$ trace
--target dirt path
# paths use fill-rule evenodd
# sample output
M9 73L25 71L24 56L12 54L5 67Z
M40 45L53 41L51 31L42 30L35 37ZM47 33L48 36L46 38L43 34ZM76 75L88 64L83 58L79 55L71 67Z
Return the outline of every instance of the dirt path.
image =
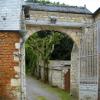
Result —
M27 99L30 100L59 100L59 98L56 94L52 93L49 91L43 88L38 80L32 78L28 76L26 78L27 94ZM43 99L44 98L46 99Z

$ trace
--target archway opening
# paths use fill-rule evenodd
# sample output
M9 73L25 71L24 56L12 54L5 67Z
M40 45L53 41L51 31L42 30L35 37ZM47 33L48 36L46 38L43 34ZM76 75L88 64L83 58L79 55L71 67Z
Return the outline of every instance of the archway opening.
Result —
M27 40L25 44L25 48L26 58L25 56L26 64L26 74L29 74L37 78L38 79L42 80L47 83L52 84L50 85L55 86L63 89L69 92L70 90L70 76L71 58L71 54L74 42L69 36L63 33L56 31L47 30L43 30L32 34Z

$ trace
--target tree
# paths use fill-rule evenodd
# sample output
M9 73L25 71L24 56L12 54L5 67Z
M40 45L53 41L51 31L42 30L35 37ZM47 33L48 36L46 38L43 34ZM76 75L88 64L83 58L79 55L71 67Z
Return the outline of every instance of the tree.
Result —
M55 5L60 6L58 5L62 6L65 6L64 2L62 5L60 2L51 2L48 0L27 0L27 2L31 2L43 4L46 5L44 4Z
M33 2L33 0L26 0L29 2Z
M63 35L57 32L52 32L52 34L47 35L44 37L43 38L39 37L40 36L36 33L35 33L27 40L26 44L26 48L30 48L34 53L37 57L35 58L37 58L37 62L41 62L42 61L43 62L44 76L44 81L47 82L48 80L48 66L50 57L54 49L54 45L59 43L59 42L63 36Z
M29 47L28 43L26 41L25 48L25 52L26 56L25 54L26 58L25 56L26 62L26 73L31 75L35 75L34 74L36 70L37 65L38 67L38 60L39 62L38 58L38 54L34 52L33 53L33 48Z
M63 38L62 38L58 44L56 44L55 43L54 50L51 55L50 59L55 60L71 60L71 52L73 47L73 43L74 43L72 39L68 36L64 34ZM61 32L61 34L62 34L62 33Z

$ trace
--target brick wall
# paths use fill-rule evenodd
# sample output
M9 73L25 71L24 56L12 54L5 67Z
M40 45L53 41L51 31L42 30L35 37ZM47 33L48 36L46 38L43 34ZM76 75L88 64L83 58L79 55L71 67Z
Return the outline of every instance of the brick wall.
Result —
M19 43L20 36L19 35L17 32L0 32L0 100L14 100L18 99L19 96L20 98L19 89L20 91L19 84L20 82L18 78L19 78L19 72L18 74L19 66L19 62L15 60L14 59L14 52L19 52L18 48L16 48L16 43Z

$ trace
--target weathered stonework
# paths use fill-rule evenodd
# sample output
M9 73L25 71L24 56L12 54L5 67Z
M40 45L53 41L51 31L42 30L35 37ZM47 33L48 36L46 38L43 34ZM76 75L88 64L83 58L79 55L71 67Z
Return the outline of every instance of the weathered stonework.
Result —
M38 11L34 11L30 10L30 20L38 22L39 21L50 21L49 17L52 16L57 16L57 22L71 22L69 23L74 22L78 22L87 23L85 22L89 23L92 23L93 21L92 15L77 14L70 13L66 13L52 12Z
M72 38L72 39L76 44L78 47L80 44L80 39L79 34L83 31L79 28L73 28L65 27L61 27L47 26L49 25L45 26L38 26L26 25L26 29L28 33L28 34L25 35L25 40L26 40L34 33L38 32L39 31L45 30L49 30L53 31L51 30L58 31L67 35Z
M70 61L58 60L59 61L55 60L50 60L49 63L49 83L54 86L56 86L62 89L65 89L65 85L64 87L65 84L65 81L64 76L68 71L71 67L71 62ZM70 74L69 77L70 79ZM68 90L67 92L69 92ZM70 82L69 81L69 83L70 83Z
M74 44L77 46L73 47L71 59L71 94L75 96L81 100L87 100L87 98L91 98L90 99L90 100L94 100L95 97L95 100L98 96L94 94L97 94L98 94L97 92L95 93L94 92L93 90L89 91L88 91L88 87L90 87L92 86L90 85L87 87L83 87L86 85L82 85L80 81L80 63L80 52L83 52L79 50L81 49L80 48L81 38L83 34L84 36L84 32L86 31L87 32L87 36L85 36L89 39L87 40L86 45L89 41L89 43L92 43L93 37L88 35L92 33L92 31L89 31L86 29L89 29L84 27L91 27L92 23L93 25L94 20L92 15L77 14L67 13L50 12L40 11L32 11L31 9L30 14L30 20L26 20L26 31L27 29L28 33L25 38L26 39L34 33L43 30L53 30L58 31L64 33L70 37L71 37L74 42ZM54 25L51 24L49 20L49 16L57 16L57 23ZM92 47L92 45L90 45L90 49L93 48L95 53L96 49L97 51L96 47ZM95 38L94 45L96 45L96 35L94 35ZM92 94L87 96L87 92L86 91L91 92L89 93ZM80 23L84 24L82 26L76 23ZM66 24L70 22L71 24L68 25ZM83 32L83 31L84 28L86 30ZM58 76L60 77L61 75L59 74ZM65 27L62 26L65 25ZM87 48L87 47L88 46L84 47ZM89 62L91 61L89 60L88 60ZM93 94L94 96L94 97L92 96ZM62 23L65 22L67 23ZM40 17L39 15L40 13ZM92 28L90 29L92 30ZM88 83L86 84L88 85ZM97 90L97 88L95 89ZM84 40L85 42L85 39ZM91 53L91 50L90 51ZM85 92L84 90L85 89ZM88 33L89 32L89 34Z
M71 66L70 70L71 68L70 75L71 73L70 83L71 85L70 84L71 88L70 86L71 90L71 95L72 95L78 98L79 96L79 49L75 43L73 46L73 47L71 55Z

